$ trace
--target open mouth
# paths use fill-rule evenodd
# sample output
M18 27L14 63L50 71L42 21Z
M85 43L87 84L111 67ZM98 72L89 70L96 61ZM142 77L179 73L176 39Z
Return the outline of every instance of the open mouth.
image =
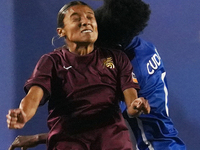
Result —
M81 33L89 33L94 32L92 30L89 29L81 31Z

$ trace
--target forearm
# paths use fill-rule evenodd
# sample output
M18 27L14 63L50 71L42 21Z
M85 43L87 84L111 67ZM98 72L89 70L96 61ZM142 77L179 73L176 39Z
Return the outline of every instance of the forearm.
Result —
M29 121L35 114L37 110L36 104L32 102L31 103L31 99L30 102L25 98L23 99L22 100L19 107L24 113L25 115L24 116L25 122Z
M35 114L39 105L40 102L43 96L43 91L40 87L36 86L32 86L27 94L22 100L19 106L20 110L21 108L25 114L25 120L26 122L30 120Z
M128 89L127 89L123 91L125 103L126 103L127 108L131 106L131 104L134 100L138 98L138 96L137 92L134 88L130 88Z
M40 102L42 99L44 94L43 89L38 86L32 86L27 94L22 100L19 106L19 108L15 109L11 109L9 110L7 116L6 114L7 121L7 125L9 129L19 129L23 128L27 121L28 121L33 117L36 112Z
M147 100L142 97L139 97L138 99L137 92L135 89L131 88L130 89L126 89L123 93L124 93L124 96L127 107L127 111L128 115L132 116L135 117L133 116L138 116L142 113L146 114L150 113L150 109L151 109L149 104Z
M138 98L137 92L134 88L130 88L128 89L127 89L123 91L124 95L124 99L127 107L127 112L128 114L133 116L137 114L138 111L135 109L134 109L132 105L131 105L134 100Z
M48 136L48 133L40 133L42 134L38 134L38 144L45 144Z
M45 133L40 133L42 134L38 134L25 136L20 135L16 137L12 144L10 145L9 150L13 150L18 147L22 149L26 149L29 148L34 147L40 144L44 144L46 143L47 135L49 134Z

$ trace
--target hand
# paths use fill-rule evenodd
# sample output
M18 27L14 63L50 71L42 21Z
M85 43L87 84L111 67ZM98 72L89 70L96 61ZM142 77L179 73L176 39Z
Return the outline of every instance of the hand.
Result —
M22 111L24 110L18 109L11 109L6 116L7 120L7 125L9 129L19 129L23 128L26 122L27 122L25 118L26 118L26 116L24 112Z
M135 99L128 108L127 110L128 114L128 115L133 116L138 116L143 113L145 114L149 114L150 113L150 109L151 109L149 104L148 101L149 100L147 100L142 97Z
M23 150L27 150L28 148L37 146L38 144L37 139L38 141L38 136L36 135L32 135L30 136L17 136L11 145L8 150L13 150L18 147L22 148L20 149Z

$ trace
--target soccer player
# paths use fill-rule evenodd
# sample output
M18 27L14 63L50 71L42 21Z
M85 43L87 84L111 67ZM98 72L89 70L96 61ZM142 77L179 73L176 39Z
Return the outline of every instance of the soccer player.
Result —
M166 72L161 58L153 44L142 39L138 36L143 30L147 25L151 11L149 5L140 0L104 0L104 5L95 11L98 27L99 35L96 44L103 47L115 47L119 48L125 52L129 58L133 67L134 67L134 72L140 85L139 95L145 97L149 102L151 106L151 110L150 114L146 115L143 114L138 117L130 118L126 113L126 106L121 102L121 107L124 116L128 121L131 127L132 131L135 136L137 144L137 148L140 150L184 150L186 149L185 145L182 140L178 137L178 133L174 126L172 121L169 115L168 102L168 90L166 76ZM20 147L26 145L28 148L28 143L23 141L27 138L19 135L16 139L20 140L20 143L11 146L18 146ZM32 143L37 143L39 137L40 139L40 134L31 136Z
M114 150L118 149L123 150L132 150L133 146L130 140L129 133L119 107L119 98L122 93L127 107L126 111L129 116L134 117L143 113L147 114L151 111L147 100L141 97L137 97L138 84L132 80L132 74L133 68L126 54L121 51L99 47L95 47L94 44L98 37L97 24L93 10L86 4L80 1L72 1L61 8L58 14L58 24L57 31L59 36L65 38L66 45L42 56L36 66L30 79L26 81L25 88L27 94L21 101L19 108L9 110L7 117L8 128L13 129L21 129L33 117L37 110L39 104L44 104L48 99L49 111L48 121L49 133L47 139L47 150L69 150L74 149L83 150L87 149L102 150Z
M96 44L106 47L116 47L120 48L126 53L129 58L134 69L134 75L136 76L141 89L138 95L143 97L149 101L151 108L150 114L142 114L137 117L131 117L127 115L126 107L122 101L121 108L123 112L124 118L126 118L135 136L137 143L137 149L142 150L184 150L186 149L185 145L182 141L177 135L178 133L174 126L172 121L169 116L168 99L168 90L166 76L166 72L161 58L157 51L156 47L151 43L144 40L138 37L142 30L146 27L151 11L149 5L140 0L104 0L104 5L100 8L95 11L97 21L98 25L99 34L99 38Z

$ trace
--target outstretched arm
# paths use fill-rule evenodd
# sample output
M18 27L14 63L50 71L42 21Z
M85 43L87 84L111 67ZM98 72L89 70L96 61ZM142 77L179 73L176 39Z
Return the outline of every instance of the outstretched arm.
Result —
M47 135L49 134L45 133L41 133L41 134L32 135L24 136L17 136L11 145L8 150L14 150L15 148L19 148L19 146L22 150L26 150L28 148L34 147L40 144L44 144L46 143Z
M23 128L27 121L28 121L34 116L36 112L40 102L43 97L44 93L42 88L38 86L32 86L27 94L21 101L19 108L15 109L10 109L7 115L6 114L7 120L7 125L9 129L19 129Z
M150 106L147 100L142 97L139 97L138 99L137 92L134 88L130 88L128 89L127 89L123 91L124 97L127 107L127 111L128 115L133 116L139 116L141 113L148 114L150 113Z

